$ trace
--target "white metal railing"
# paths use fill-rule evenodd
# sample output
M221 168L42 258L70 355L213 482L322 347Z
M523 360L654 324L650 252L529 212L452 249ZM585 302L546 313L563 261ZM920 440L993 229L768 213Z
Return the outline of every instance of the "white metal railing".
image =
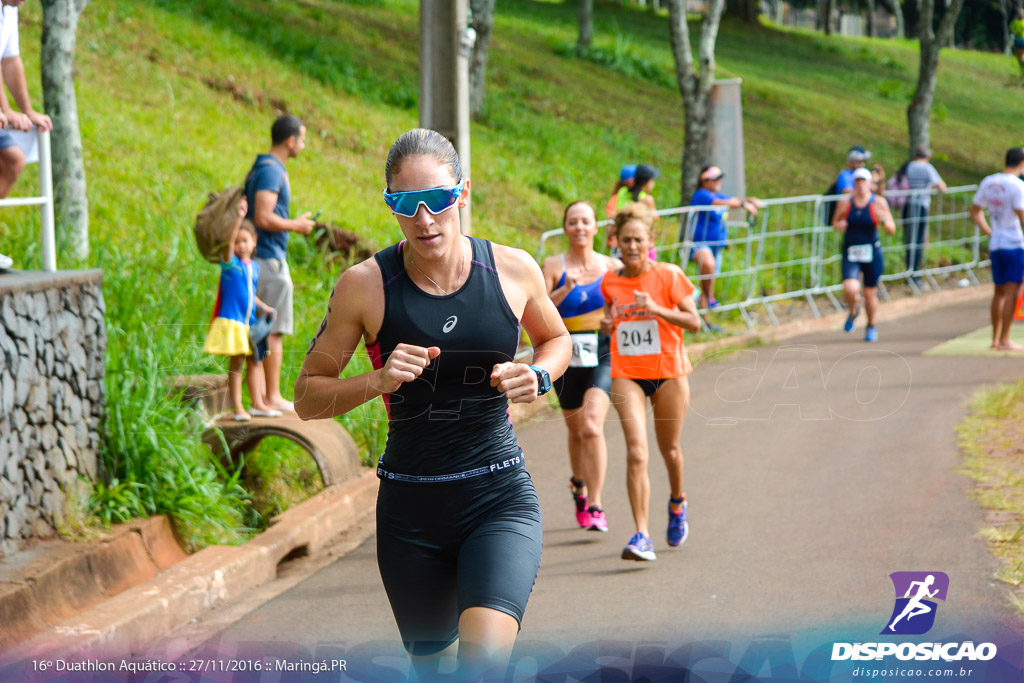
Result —
M49 132L36 129L38 149L39 197L21 197L0 199L0 207L13 206L41 206L41 246L42 266L44 271L53 272L57 271L54 225L54 208L50 140Z
M843 309L835 293L841 291L841 257L842 235L832 228L825 213L829 203L837 201L844 196L807 195L796 197L763 200L760 212L748 221L725 221L730 236L721 242L723 250L720 272L710 275L691 274L690 278L699 287L704 280L714 280L715 291L725 293L715 312L738 311L749 328L755 325L749 310L762 306L773 325L778 323L772 304L783 300L804 299L815 316L822 315L818 299L824 296L836 311ZM927 288L939 288L935 276L960 271L973 285L979 282L973 270L988 265L989 261L980 259L983 236L970 219L969 210L976 185L949 188L944 194L934 190L887 191L889 202L904 200L909 208L892 207L897 230L892 237L879 230L887 267L879 283L881 297L889 297L884 283L905 280L914 296ZM694 231L700 214L723 207L680 207L656 212L663 218L678 216L678 231L667 230L662 219L656 249L659 259L677 263L685 269L690 262ZM561 228L543 232L537 256L539 260L562 233ZM601 221L598 226L606 226L612 221ZM928 202L928 211L920 210Z

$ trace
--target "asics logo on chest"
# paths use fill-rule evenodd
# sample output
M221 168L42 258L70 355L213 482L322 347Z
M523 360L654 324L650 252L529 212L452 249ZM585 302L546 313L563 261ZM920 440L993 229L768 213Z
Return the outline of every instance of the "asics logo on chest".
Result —
M442 329L443 333L447 334L452 331L456 325L458 321L458 317L452 314L447 320Z

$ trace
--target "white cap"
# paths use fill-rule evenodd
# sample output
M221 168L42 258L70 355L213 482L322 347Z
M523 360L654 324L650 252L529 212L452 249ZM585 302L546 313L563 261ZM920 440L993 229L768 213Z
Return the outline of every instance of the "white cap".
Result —
M854 171L852 175L854 180L862 179L870 181L872 180L871 170L870 172L867 168L859 168Z

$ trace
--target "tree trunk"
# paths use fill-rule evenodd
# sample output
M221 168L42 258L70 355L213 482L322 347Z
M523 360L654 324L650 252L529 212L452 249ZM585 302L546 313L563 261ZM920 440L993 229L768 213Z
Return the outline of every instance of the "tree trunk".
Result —
M1011 0L999 0L999 7L1002 20L1003 38L1003 53L1009 56L1012 52L1012 42L1009 27L1009 22L1011 19Z
M759 13L759 0L726 0L725 7L725 13L746 22L753 23L757 22Z
M581 53L587 50L591 46L593 35L593 0L579 0L578 20L579 22L579 33L577 47L577 51Z
M470 0L471 18L470 26L476 31L476 38L470 59L469 70L470 94L470 113L473 118L478 117L481 111L484 97L487 59L493 24L493 19L496 0Z
M919 3L920 14L918 24L920 51L920 62L917 86L907 110L910 147L911 153L918 146L930 147L930 126L929 119L936 85L939 56L942 47L948 44L957 18L965 0L952 0L943 13L937 29L933 29L934 17L934 3L929 0Z
M53 121L54 126L51 136L52 169L55 199L55 218L67 237L71 251L75 258L83 260L89 256L89 220L82 146L74 81L74 66L77 24L88 0L42 0L43 20L41 43L41 74L44 108Z
M875 0L866 0L867 12L866 30L868 37L874 38L877 37L877 32L875 20Z
M902 39L906 37L906 32L905 21L901 4L898 0L891 0L891 6L890 8L896 20L896 25L897 37Z
M714 79L715 67L714 51L721 17L726 0L709 0L707 14L702 22L699 49L699 72L695 69L685 11L685 0L669 0L669 17L670 35L676 70L677 84L683 99L684 113L684 148L681 163L681 190L682 204L688 204L696 185L701 167L708 161L710 154L710 94Z
M826 35L832 35L833 31L833 15L835 11L835 0L825 0L824 5L824 20L823 18L824 31Z

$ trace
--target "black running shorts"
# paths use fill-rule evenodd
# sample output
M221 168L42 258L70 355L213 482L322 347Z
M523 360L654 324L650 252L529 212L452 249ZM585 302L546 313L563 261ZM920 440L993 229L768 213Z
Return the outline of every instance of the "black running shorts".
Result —
M592 388L598 388L610 396L611 375L610 336L601 334L598 343L598 365L594 367L568 367L563 375L553 382L553 388L557 396L562 410L571 410L579 408L583 405L585 393Z
M409 483L382 479L377 498L377 564L406 650L414 655L430 655L445 649L457 639L459 615L468 607L486 607L507 613L521 623L526 604L538 572L541 553L541 515L535 488L527 471L521 468L505 473L488 474L453 483Z

